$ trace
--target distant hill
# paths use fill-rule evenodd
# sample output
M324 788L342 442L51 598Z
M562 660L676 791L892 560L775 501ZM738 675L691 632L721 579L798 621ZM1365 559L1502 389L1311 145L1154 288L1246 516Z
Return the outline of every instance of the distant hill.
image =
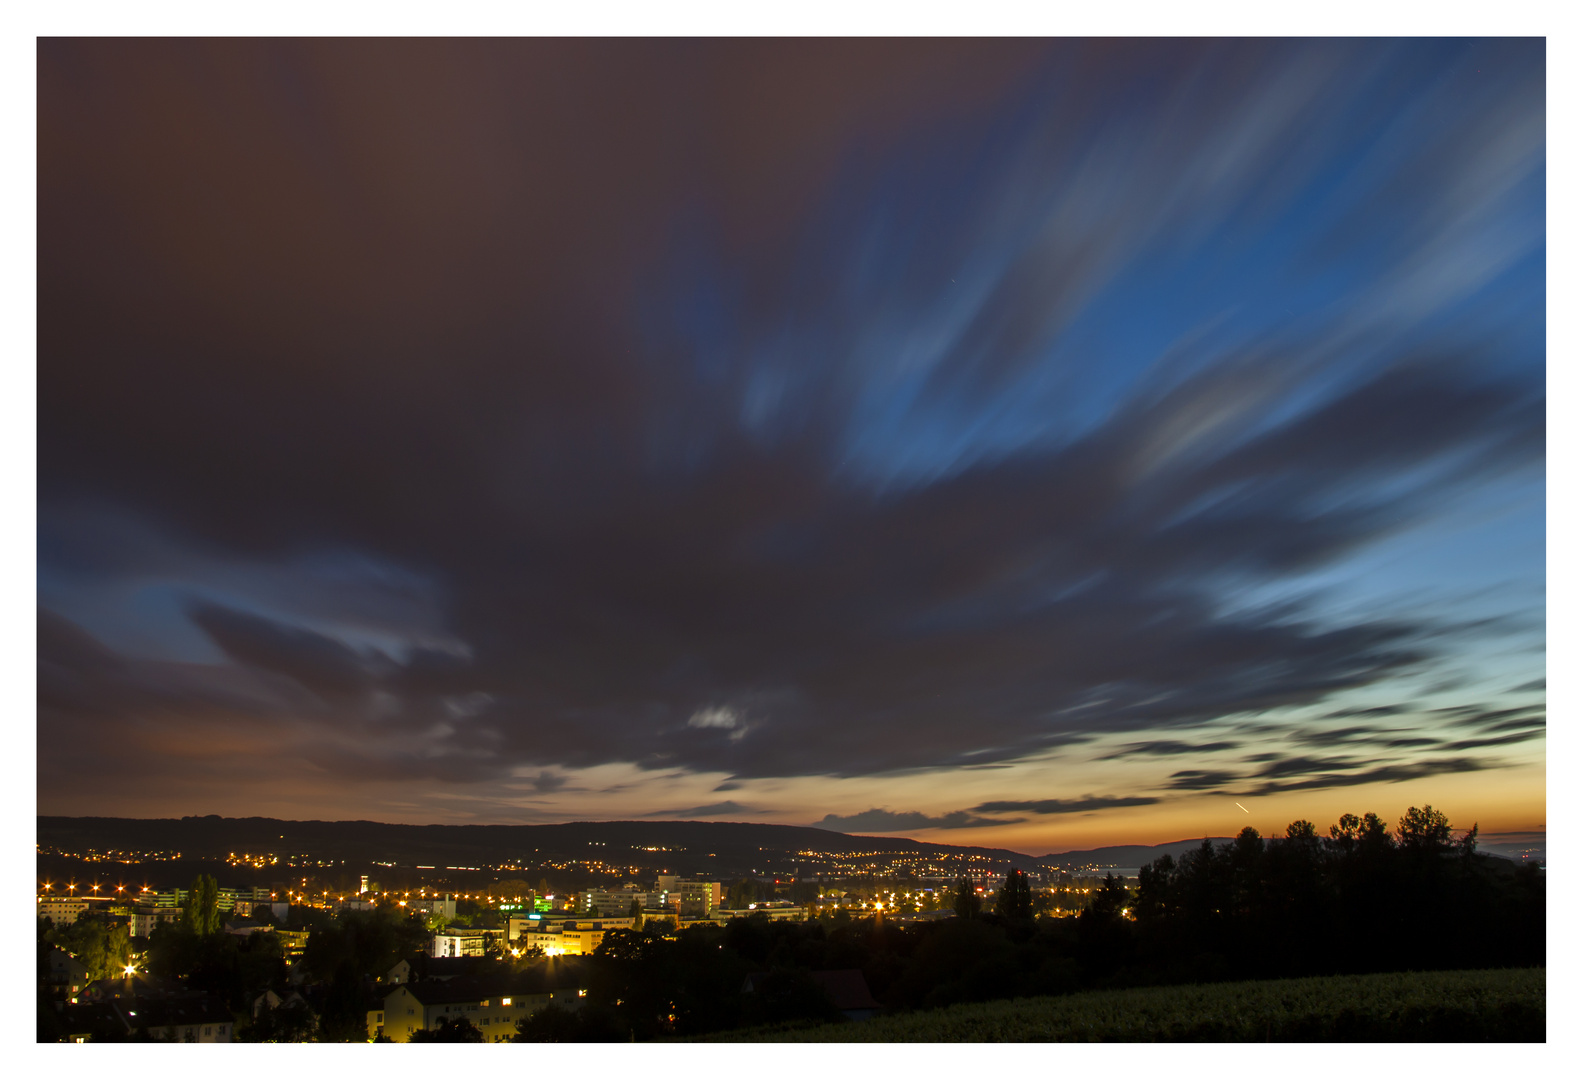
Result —
M1165 854L1177 859L1186 852L1197 848L1204 842L1204 838L1196 838L1149 846L1141 845L1124 845L1049 854L1035 858L1036 864L1074 867L1083 865L1125 867L1143 867ZM1208 837L1209 841L1216 846L1231 842L1231 837Z
M750 871L776 857L797 852L842 853L883 852L979 856L1003 870L1009 865L1032 870L1035 861L1025 854L1004 849L945 845L892 837L852 836L817 828L769 824L689 821L622 821L529 825L407 825L360 821L290 821L268 818L225 818L213 816L172 819L38 816L37 843L65 852L102 851L180 851L184 858L223 859L230 851L271 852L353 862L391 862L403 865L465 866L508 861L539 862L549 857L598 858L613 863L647 867L668 867L683 873L726 869Z
M704 821L617 821L530 825L408 825L361 821L291 821L269 818L225 818L213 816L166 819L38 816L37 843L63 852L108 851L181 851L185 859L222 859L232 851L271 852L334 860L457 867L508 862L539 863L549 859L602 859L610 863L680 872L749 873L800 852L837 853L916 853L922 855L977 856L986 871L1002 873L1011 865L1028 871L1040 866L1067 868L1143 867L1164 854L1177 858L1204 843L1201 837L1154 845L1121 845L1032 856L1006 849L949 845L903 838L850 835L819 828L772 824ZM1209 837L1216 846L1230 842L1230 837Z

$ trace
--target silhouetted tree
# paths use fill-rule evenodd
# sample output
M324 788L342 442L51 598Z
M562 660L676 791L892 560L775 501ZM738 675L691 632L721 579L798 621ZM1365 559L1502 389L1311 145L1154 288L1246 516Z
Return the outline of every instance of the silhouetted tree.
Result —
M1089 917L1109 920L1122 918L1122 912L1130 906L1130 895L1123 879L1108 872L1099 889L1094 893L1084 914Z
M218 932L221 924L218 909L218 887L214 878L206 874L199 874L193 884L183 911L183 924L200 938Z
M1452 846L1450 823L1445 814L1426 804L1423 808L1411 807L1399 821L1398 842L1403 849L1417 853L1436 854L1449 851Z
M246 1042L269 1043L302 1043L315 1041L317 1025L314 1015L305 1004L296 1001L275 1009L264 1009L252 1023L239 1031L240 1040Z
M957 887L955 899L955 912L958 918L969 919L976 917L982 908L982 901L968 879L964 877L959 880Z
M732 883L726 888L725 906L730 909L738 910L745 909L758 898L758 882L748 878L742 878Z
M1016 869L1010 869L996 897L995 913L1003 918L1020 919L1032 919L1033 909L1031 889L1026 874Z

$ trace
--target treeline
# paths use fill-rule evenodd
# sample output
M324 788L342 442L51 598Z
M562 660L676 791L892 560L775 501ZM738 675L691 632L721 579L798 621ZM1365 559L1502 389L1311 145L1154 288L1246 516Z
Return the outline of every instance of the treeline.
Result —
M1251 828L1220 848L1209 844L1177 861L1165 856L1141 872L1137 891L1111 876L1078 918L1035 917L1026 877L1013 870L987 912L964 882L958 892L957 919L904 925L879 918L856 920L844 912L812 922L772 922L760 916L684 931L671 941L656 933L612 931L589 961L588 996L578 1012L545 1009L521 1023L521 1041L621 1041L697 1035L763 1024L830 1019L836 1014L808 973L853 968L861 970L875 998L892 1011L1107 988L1284 976L1539 965L1544 964L1544 880L1536 869L1476 854L1476 829L1456 840L1444 816L1428 807L1409 809L1394 833L1375 815L1345 816L1323 837L1307 822L1293 823L1282 838L1266 840ZM748 973L769 973L752 993L742 992Z
M1142 870L1132 910L1137 920L1124 942L1118 939L1114 971L1130 965L1174 981L1542 965L1545 959L1545 884L1537 866L1513 867L1510 862L1476 854L1477 827L1455 840L1445 815L1426 807L1409 809L1394 834L1376 815L1346 815L1323 836L1307 821L1294 822L1280 839L1265 840L1252 828L1218 849L1207 844L1177 861L1165 856Z

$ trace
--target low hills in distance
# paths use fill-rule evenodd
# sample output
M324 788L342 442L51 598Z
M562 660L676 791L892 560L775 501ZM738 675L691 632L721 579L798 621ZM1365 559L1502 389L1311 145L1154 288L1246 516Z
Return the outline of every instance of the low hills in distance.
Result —
M287 821L270 818L227 818L213 815L165 819L38 816L37 841L41 853L80 857L121 853L148 859L179 852L183 859L223 860L235 853L270 854L283 858L455 868L595 860L615 866L719 875L776 872L801 867L815 874L862 856L887 856L885 863L909 857L953 870L1004 873L1006 869L1138 867L1164 854L1177 855L1202 843L1201 837L1153 846L1130 845L1034 856L999 848L948 845L897 837L855 836L818 828L772 824L690 821L620 821L530 825L412 825L357 821Z

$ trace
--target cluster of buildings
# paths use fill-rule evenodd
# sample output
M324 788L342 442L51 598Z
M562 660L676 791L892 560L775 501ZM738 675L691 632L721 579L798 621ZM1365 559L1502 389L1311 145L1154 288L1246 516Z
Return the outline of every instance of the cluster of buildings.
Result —
M419 1029L435 1030L445 1021L467 1020L489 1043L513 1040L520 1020L553 1003L572 1010L580 1006L585 995L580 957L595 952L608 932L640 928L657 921L670 932L757 914L773 919L806 919L810 909L784 900L730 909L722 883L663 874L653 887L631 885L618 889L591 889L561 897L529 895L495 905L494 927L472 927L458 920L457 896L426 894L376 897L365 889L354 897L325 898L316 905L337 910L367 910L383 903L437 917L426 955L402 961L365 989L368 1037L406 1041ZM228 1042L235 1038L238 1017L212 996L127 970L121 978L89 981L82 962L55 946L49 947L47 981L56 1001L56 1022L66 1041L149 1038L171 1041ZM38 894L37 911L61 926L91 910L127 924L132 937L147 937L160 923L179 920L190 893L186 889L122 891L110 896ZM280 936L289 962L302 957L310 931L282 929L290 908L266 887L218 889L224 932L245 936L264 929ZM290 964L287 990L261 993L250 1005L254 1021L297 1023L308 1032L317 1028L321 988L305 983L300 964ZM876 1006L856 972L814 973L831 984L824 989L849 1016L868 1015ZM532 965L492 964L485 957L520 957L539 950L551 961ZM274 923L253 918L268 910ZM742 992L758 991L752 978Z
M586 995L581 968L567 964L548 964L537 970L488 975L448 972L443 964L429 964L426 979L412 981L410 962L402 961L382 979L381 996L368 1011L368 1035L371 1040L384 1036L394 1042L407 1042L418 1029L437 1030L443 1022L467 1021L482 1034L484 1042L511 1042L516 1035L518 1021L553 1003L570 1011L579 1008Z
M121 978L86 981L86 971L76 959L53 945L48 956L44 981L46 989L60 992L55 1021L62 1041L80 1043L91 1041L120 1041L139 1035L155 1041L178 1042L227 1043L234 1040L236 1021L230 1010L210 994L164 985L146 977L129 974Z
M653 916L706 917L721 908L724 899L722 883L715 881L687 880L674 875L660 875L654 890L645 891L636 886L613 890L592 889L577 894L575 900L576 911L580 914L595 914L601 916L626 916L646 913Z
M131 894L119 887L116 892L106 895L58 895L48 890L37 895L37 916L49 918L56 926L73 923L90 909L115 921L126 921L131 937L148 937L159 923L179 921L190 890L178 889L155 891L145 888ZM238 888L222 888L217 891L217 907L220 913L251 915L259 906L269 908L276 919L285 920L289 904L275 901L270 889L261 887Z

